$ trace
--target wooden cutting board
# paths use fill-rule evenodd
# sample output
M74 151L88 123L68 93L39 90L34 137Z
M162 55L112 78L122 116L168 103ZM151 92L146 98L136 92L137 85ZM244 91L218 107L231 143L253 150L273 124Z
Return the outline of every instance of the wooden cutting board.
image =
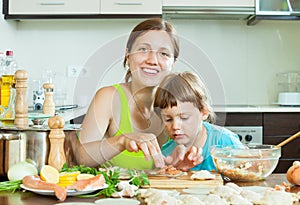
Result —
M150 184L151 185L143 186L143 188L149 188L149 187L153 188L172 189L182 189L189 188L197 186L205 185L212 186L223 185L223 181L221 176L219 175L221 174L213 173L217 176L216 177L215 179L205 180L192 180L191 177L192 173L188 171L187 175L180 176L175 178L171 178L166 176L148 176Z

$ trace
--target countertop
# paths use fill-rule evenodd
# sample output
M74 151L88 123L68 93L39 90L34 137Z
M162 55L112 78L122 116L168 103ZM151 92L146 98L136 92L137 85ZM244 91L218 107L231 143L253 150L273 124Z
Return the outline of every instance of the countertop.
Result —
M250 113L263 113L270 112L268 113L277 112L290 112L295 113L299 112L300 114L300 106L289 106L269 105L251 105L241 104L238 104L234 105L229 105L223 106L217 105L213 105L213 108L215 112L223 112ZM69 121L75 118L79 117L83 115L87 112L88 106L84 107L80 107L73 109L63 111L59 112L59 115L65 119L65 121Z
M86 114L88 107L80 107L76 108L67 110L59 111L58 114L60 116L66 121L69 121L78 117L82 116L82 115Z
M296 112L300 112L300 106L282 106L274 104L275 105L252 105L242 104L238 104L236 105L228 105L224 106L220 105L214 105L213 108L215 112L228 112L251 113L257 113L276 112L291 112L295 113Z
M0 204L3 205L31 205L35 204L52 205L60 202L53 196L44 196L36 194L31 192L18 191L14 193L6 192L0 192ZM273 187L278 184L279 186L282 182L286 182L286 174L271 174L273 175L269 176L266 180L257 182L234 182L240 186L262 186ZM68 198L64 201L67 202L93 202L98 199L100 199L98 197L86 198L70 197L66 197ZM298 186L293 186L295 187L291 187L291 192L292 192L296 193L300 191L300 187Z

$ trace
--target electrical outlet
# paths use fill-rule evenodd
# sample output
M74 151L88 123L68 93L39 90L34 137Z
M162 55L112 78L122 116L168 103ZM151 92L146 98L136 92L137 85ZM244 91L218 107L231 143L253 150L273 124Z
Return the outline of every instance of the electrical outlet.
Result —
M67 75L68 77L72 77L74 78L78 77L81 71L82 67L80 66L73 65L69 65L67 68Z

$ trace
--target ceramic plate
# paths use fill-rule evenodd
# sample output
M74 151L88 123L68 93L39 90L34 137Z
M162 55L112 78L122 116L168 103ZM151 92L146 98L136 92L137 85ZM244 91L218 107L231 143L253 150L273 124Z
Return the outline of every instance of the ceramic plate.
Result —
M72 190L67 190L67 196L75 196L85 194L91 193L101 189L107 188L109 186L106 184L102 186L95 189L89 189L80 191ZM21 183L20 187L28 191L29 191L42 195L55 196L54 191L50 190L42 190L29 188L22 184Z
M95 201L94 203L97 205L139 205L140 203L139 201L135 199L123 198L107 198L103 199L100 199Z

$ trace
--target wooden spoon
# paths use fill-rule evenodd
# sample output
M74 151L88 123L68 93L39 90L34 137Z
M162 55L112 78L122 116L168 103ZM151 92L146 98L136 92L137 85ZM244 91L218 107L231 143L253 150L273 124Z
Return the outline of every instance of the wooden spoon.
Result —
M274 147L278 148L281 147L286 144L293 140L299 136L300 136L300 131L290 137L283 141Z

